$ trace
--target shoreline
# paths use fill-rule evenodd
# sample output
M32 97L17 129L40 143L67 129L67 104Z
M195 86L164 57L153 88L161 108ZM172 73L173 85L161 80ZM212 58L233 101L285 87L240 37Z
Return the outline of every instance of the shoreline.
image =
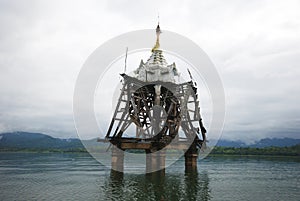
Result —
M249 148L236 148L221 147L221 150L222 149L239 151L241 150L245 150L249 151L246 153L236 152L226 153L216 152L217 150L213 150L209 153L207 157L274 157L281 158L285 157L298 158L300 154L297 149L299 146L289 147L276 147L276 150L284 150L288 148L294 151L276 153L269 152L269 153L263 152L266 150L274 148L275 147L265 148ZM89 154L88 150L82 149L72 149L68 150L56 149L50 150L52 149L12 149L14 148L8 149L0 149L0 154L11 153L28 153L49 154L53 153L62 154L66 154L70 153L79 154ZM255 153L251 153L251 149L255 149L256 151ZM220 149L220 147L217 147L217 149ZM261 151L262 152L257 152L257 151Z

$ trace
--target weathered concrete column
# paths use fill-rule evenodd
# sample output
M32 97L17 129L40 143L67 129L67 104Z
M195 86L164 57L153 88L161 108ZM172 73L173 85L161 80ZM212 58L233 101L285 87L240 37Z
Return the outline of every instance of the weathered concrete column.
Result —
M161 171L164 175L165 169L165 159L166 155L164 151L150 152L150 150L146 150L146 172L148 173L152 172Z
M120 149L115 146L112 147L112 148L111 165L112 169L116 171L123 172L124 168L124 151Z
M192 171L197 170L197 162L198 154L185 154L185 167L186 171Z
M197 170L197 166L198 152L196 145L192 144L190 148L186 151L184 157L185 155L185 170L188 171L193 171Z

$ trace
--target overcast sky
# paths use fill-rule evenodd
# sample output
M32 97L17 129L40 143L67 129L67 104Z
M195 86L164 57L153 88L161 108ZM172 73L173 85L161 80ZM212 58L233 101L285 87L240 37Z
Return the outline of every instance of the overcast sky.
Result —
M208 55L216 66L224 85L226 96L226 121L222 137L227 139L252 141L266 137L289 137L300 138L300 24L300 1L228 0L230 1L181 1L177 0L165 1L128 1L60 1L31 1L0 0L0 132L17 131L43 132L56 137L68 138L77 136L73 120L72 107L73 91L76 79L81 67L86 59L99 45L116 36L133 30L155 28L157 21L157 16L159 12L161 28L181 34L196 42Z

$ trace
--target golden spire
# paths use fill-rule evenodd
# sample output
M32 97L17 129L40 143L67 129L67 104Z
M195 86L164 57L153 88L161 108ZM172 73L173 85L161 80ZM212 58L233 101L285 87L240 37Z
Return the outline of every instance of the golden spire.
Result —
M152 52L159 49L160 46L159 41L159 36L161 32L159 24L159 21L158 24L156 28L156 34L157 38L156 39L156 43L154 47L152 48Z

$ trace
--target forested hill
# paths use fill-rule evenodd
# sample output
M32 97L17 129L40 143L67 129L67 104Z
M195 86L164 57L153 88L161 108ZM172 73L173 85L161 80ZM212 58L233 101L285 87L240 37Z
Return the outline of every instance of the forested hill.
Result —
M51 137L51 136L39 133L18 132L15 132L11 133L4 133L0 134L0 149L9 149L13 148L24 149L72 149L83 148L83 146L80 140L76 138L70 139L63 139Z
M286 138L264 138L252 144L247 144L241 141L237 141L223 140L222 139L217 142L217 146L222 147L232 147L236 148L243 147L260 148L271 147L287 147L294 146L300 144L300 139Z
M18 132L14 132L10 133L4 133L0 134L0 151L21 150L60 150L64 151L66 150L81 151L85 151L84 147L80 139L74 138L70 139L66 139L56 138L40 133ZM262 149L264 148L279 147L277 148L292 147L300 144L300 139L284 138L280 139L276 138L271 139L267 138L250 145L247 145L240 141L235 141L219 140L217 144L216 148L225 148L223 149L215 149L216 153L219 152L229 153L230 152L228 148L243 153L237 149L239 148L243 148L244 152L247 153L258 148ZM99 144L96 139L95 139L85 141L85 143L95 144Z

